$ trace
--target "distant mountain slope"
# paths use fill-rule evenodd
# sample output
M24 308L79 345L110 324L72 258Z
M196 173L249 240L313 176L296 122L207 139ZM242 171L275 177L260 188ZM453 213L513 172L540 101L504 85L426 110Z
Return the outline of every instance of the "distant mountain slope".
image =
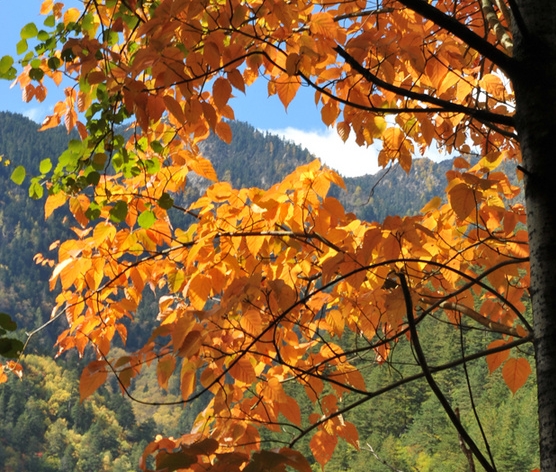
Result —
M34 265L33 257L37 252L47 253L51 242L64 236L68 229L62 222L62 214L57 214L45 222L43 216L43 202L29 199L24 188L14 185L9 176L16 165L24 165L30 174L37 173L40 160L49 157L54 159L64 150L68 140L67 132L61 128L40 132L36 123L20 115L0 111L0 155L4 156L0 168L0 310L14 315L19 324L27 329L37 326L50 315L52 295L48 293L47 281L50 274L50 269ZM215 137L210 138L200 146L203 152L212 162L220 178L231 182L234 187L269 187L299 166L314 159L308 151L277 136L261 132L246 123L231 123L234 137L230 146ZM387 215L416 213L434 195L441 194L445 186L445 171L451 167L451 162L435 163L426 159L415 160L411 173L407 175L397 166L372 176L345 179L347 190L332 188L332 194L341 200L348 210L367 220L381 220ZM197 196L207 184L198 179L190 179L198 187L189 190L189 199ZM12 160L11 166L3 166L6 159ZM44 343L52 346L51 339Z

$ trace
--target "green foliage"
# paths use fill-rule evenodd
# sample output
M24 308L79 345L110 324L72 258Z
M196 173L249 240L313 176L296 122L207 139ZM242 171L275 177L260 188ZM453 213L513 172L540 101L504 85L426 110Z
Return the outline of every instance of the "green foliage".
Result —
M129 399L123 398L119 392L104 390L94 395L91 400L83 404L75 387L78 383L78 370L45 357L31 355L24 358L26 373L23 380L12 379L0 388L0 416L4 419L0 424L0 456L3 460L3 471L88 471L136 470L140 454L145 445L154 438L156 429L151 420L141 424L136 421ZM112 468L117 457L119 468Z

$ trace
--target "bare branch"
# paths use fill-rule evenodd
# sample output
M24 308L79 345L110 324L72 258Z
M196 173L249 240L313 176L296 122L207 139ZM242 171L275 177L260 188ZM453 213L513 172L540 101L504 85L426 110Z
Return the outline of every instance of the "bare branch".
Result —
M429 368L423 351L421 347L413 313L413 304L410 291L406 279L405 274L401 272L397 274L404 294L408 323L410 328L411 338L417 357L419 363L429 386L436 396L456 429L476 457L487 472L496 472L496 469L489 462L469 435L436 382Z

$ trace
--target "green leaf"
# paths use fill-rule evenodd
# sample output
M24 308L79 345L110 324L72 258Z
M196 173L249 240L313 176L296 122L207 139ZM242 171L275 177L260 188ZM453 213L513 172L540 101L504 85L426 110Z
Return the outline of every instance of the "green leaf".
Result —
M128 210L128 208L127 203L123 201L120 201L116 203L116 204L110 211L110 218L113 222L118 223L122 221L126 218Z
M0 338L0 355L7 358L18 358L19 354L23 349L23 343L17 339L7 338Z
M48 158L41 160L39 167L39 170L41 174L45 174L49 172L52 168L52 163L50 159Z
M14 62L14 60L11 56L7 55L4 55L0 60L0 73L4 74L8 72L12 66Z
M32 38L36 37L38 33L38 29L34 23L28 23L28 24L24 26L21 30L20 35L23 40Z
M60 67L61 63L60 59L56 57L52 57L47 61L48 67L52 70L56 70Z
M46 41L50 38L50 34L47 32L43 30L40 30L37 35L37 39L38 39L41 41Z
M17 325L8 314L1 312L0 315L0 327L4 328L7 331L15 331L17 327Z
M55 25L55 16L53 15L49 15L44 21L44 26L49 27L54 27Z
M30 185L29 190L29 196L33 199L37 199L35 200L42 198L42 197L44 193L44 189L43 187L38 180L34 179L33 179Z
M16 47L16 51L18 55L21 55L27 51L28 47L27 41L24 39L23 39L17 43Z
M151 227L154 223L156 219L155 215L152 211L148 210L146 210L140 214L137 221L138 221L139 226L145 229L147 229Z
M150 143L150 145L153 151L158 154L163 154L164 150L164 146L159 142L158 141L154 141Z
M41 81L44 76L44 72L42 69L38 68L32 68L29 72L29 76L32 80Z
M164 192L158 201L158 203L159 207L166 210L171 208L173 206L174 202L173 198L168 194L169 193Z
M20 166L16 167L12 173L11 178L12 181L18 185L22 184L24 180L26 175L26 171L24 167L20 165Z
M145 161L147 172L152 175L156 174L160 169L160 161L157 159L150 159Z
M86 177L87 184L92 185L96 185L99 183L100 179L100 175L98 172L94 171L90 172L89 172Z
M92 202L89 207L86 211L85 214L87 218L91 221L96 219L100 217L101 213L101 209L99 205L95 202Z

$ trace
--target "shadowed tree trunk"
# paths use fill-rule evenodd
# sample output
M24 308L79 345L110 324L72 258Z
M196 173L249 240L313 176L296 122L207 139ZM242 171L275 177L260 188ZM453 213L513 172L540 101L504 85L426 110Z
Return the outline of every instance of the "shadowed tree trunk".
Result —
M547 472L556 470L556 275L555 267L556 257L556 204L554 198L554 171L556 167L556 121L553 116L556 111L556 2L549 0L517 0L517 8L515 12L515 43L514 54L519 66L513 75L517 106L516 120L522 152L530 248L531 272L531 293L534 318L534 339L536 358L540 438L541 470Z

